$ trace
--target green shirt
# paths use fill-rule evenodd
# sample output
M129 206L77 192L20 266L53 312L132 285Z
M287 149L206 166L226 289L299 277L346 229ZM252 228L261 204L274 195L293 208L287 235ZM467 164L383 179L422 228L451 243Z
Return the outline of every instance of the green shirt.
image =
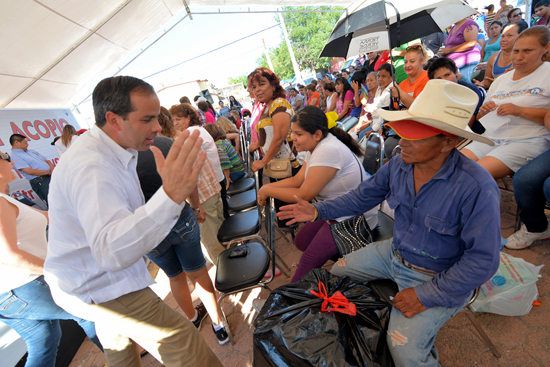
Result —
M226 140L217 140L216 143L220 160L222 170L230 169L230 173L234 173L244 171L244 166L242 161L231 144Z

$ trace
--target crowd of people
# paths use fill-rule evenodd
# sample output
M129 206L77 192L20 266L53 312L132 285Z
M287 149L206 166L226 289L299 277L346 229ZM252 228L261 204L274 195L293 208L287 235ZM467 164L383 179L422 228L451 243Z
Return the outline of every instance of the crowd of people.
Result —
M220 344L228 343L228 326L222 323L215 290L206 268L207 260L214 264L225 249L216 236L228 214L227 191L231 183L246 177L245 162L261 174L257 202L265 206L268 198L276 199L277 225L297 232L293 244L303 252L291 282L298 282L307 272L339 257L331 272L360 280L393 279L398 285L388 329L387 343L397 366L438 365L434 344L438 329L466 304L475 289L495 275L501 248L499 179L512 174L523 227L506 240L508 249L528 248L535 240L550 238L550 227L543 208L550 197L550 72L549 0L541 0L535 8L542 21L530 27L521 17L521 12L502 1L500 11L490 7L481 22L489 38L478 42L480 20L467 18L455 23L434 56L433 47L439 36L413 41L392 50L369 53L338 75L325 74L321 80L284 89L277 74L261 67L248 74L247 89L253 102L249 110L233 96L216 110L209 99L196 95L193 105L186 95L169 108L162 107L152 87L142 80L124 75L101 80L92 94L96 125L82 136L68 124L55 146L61 159L57 166L29 147L25 135L11 135L12 154L0 153L0 185L5 188L15 177L12 168L18 169L49 208L47 212L35 210L0 192L3 286L0 319L18 332L28 345L27 366L53 366L60 338L59 319L75 319L104 354L109 366L140 365L137 343L167 366L195 365L215 366L222 365L197 331L209 314L212 330ZM370 231L377 227L379 205L385 201L395 214L394 237L343 255L332 236L331 226L362 215ZM385 164L372 177L363 169L361 141L375 132L385 140ZM142 257L146 256L169 277L171 291L186 317L171 309L149 289L153 281ZM271 166L276 162L287 162L290 168L286 177L273 176ZM471 76L480 62L486 62L485 77L472 83ZM201 304L193 307L188 278L198 290ZM258 151L258 161L242 154Z

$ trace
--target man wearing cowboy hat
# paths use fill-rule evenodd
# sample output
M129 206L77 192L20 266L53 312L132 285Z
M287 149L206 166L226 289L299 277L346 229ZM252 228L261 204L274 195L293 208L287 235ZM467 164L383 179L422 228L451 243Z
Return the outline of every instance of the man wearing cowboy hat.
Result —
M298 221L321 220L363 213L385 200L395 213L394 238L376 242L341 259L334 265L332 272L340 277L346 275L362 281L377 279L391 279L399 285L390 319L387 341L396 366L438 366L438 354L433 346L437 332L447 320L461 310L470 298L474 290L493 276L499 266L500 232L500 194L495 181L486 170L460 153L455 147L460 136L493 145L492 141L474 133L467 126L478 102L477 94L467 88L445 80L431 80L407 111L377 111L401 137L402 154L383 166L376 174L360 184L357 189L336 199L311 204L299 199L297 204L281 207L280 219L294 218L288 224Z

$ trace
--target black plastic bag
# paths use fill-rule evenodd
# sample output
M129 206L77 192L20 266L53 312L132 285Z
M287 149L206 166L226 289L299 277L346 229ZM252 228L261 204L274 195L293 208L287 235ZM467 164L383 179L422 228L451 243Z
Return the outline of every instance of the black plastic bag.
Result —
M349 366L390 367L394 365L386 343L386 336L391 306L379 297L364 283L359 283L347 277L340 278L323 269L313 269L298 282L279 287L272 292L254 323L254 367L275 366L279 367L320 366ZM321 312L323 300L309 291L319 292L320 281L325 287L329 298L339 291L356 307L356 315L352 316L338 312Z

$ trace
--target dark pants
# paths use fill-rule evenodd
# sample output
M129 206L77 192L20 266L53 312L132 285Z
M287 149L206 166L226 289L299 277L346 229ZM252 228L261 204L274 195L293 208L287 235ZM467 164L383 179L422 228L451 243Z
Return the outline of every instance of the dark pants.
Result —
M41 199L48 205L47 196L48 196L49 188L51 177L50 175L46 175L44 176L40 176L36 178L29 181L32 189L38 196Z
M227 199L227 181L224 177L223 181L219 182L221 186L221 196L223 207L223 215L226 220L230 215L229 214Z
M544 232L548 227L548 221L544 211L546 202L550 200L550 150L548 150L536 158L516 172L513 180L515 197L520 210L520 216L521 220L526 226L528 231L537 233Z
M281 206L289 205L289 203L284 202L278 199L274 199L275 208L275 212L278 213ZM277 226L280 228L286 228L290 227L286 225L286 222L290 220L287 219L283 220L281 220L277 218ZM292 167L292 176L295 176L299 171L301 167L301 166L296 168ZM283 180L285 179L277 179L269 177L271 183ZM297 226L294 224L291 227Z

